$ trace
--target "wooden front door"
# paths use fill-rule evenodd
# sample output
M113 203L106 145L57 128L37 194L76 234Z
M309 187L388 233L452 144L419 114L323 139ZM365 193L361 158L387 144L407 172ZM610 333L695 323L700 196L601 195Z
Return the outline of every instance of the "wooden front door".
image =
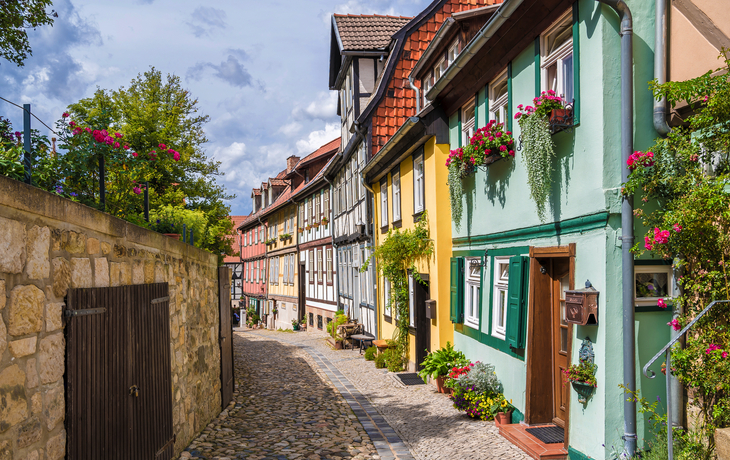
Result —
M553 378L553 424L566 428L568 419L568 406L570 386L564 384L563 373L571 363L569 354L570 346L570 327L566 321L565 298L564 292L569 289L569 260L566 258L552 259L551 277L552 291L552 346Z
M430 337L431 321L426 316L426 302L429 298L429 285L419 282L411 277L409 277L409 286L413 300L409 308L413 308L413 323L415 326L415 357L416 371L420 371L422 368L421 364L430 351ZM424 282L428 275L422 275Z
M227 266L219 267L218 273L219 287L219 301L220 323L219 337L221 368L221 401L222 409L226 408L232 399L234 389L233 344L233 334L231 320L232 320L230 278L230 270Z

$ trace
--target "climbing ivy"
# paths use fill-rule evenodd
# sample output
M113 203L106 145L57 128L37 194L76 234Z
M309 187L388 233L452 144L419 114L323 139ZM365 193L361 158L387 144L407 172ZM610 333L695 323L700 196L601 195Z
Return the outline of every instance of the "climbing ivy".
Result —
M420 221L416 223L414 228L402 231L398 229L391 229L381 244L375 247L371 255L361 268L362 272L366 271L370 263L375 259L378 273L388 279L391 284L391 304L396 310L400 319L397 323L398 328L393 338L396 343L395 356L401 359L400 366L392 366L403 368L403 364L408 363L409 339L409 331L408 272L411 271L415 282L425 283L420 276L416 264L423 261L428 262L434 251L434 245L430 237L427 216L425 212Z

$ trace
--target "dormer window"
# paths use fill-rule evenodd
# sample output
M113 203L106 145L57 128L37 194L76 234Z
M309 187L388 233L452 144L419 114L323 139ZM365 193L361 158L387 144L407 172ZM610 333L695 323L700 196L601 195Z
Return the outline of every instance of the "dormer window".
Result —
M436 83L446 71L454 62L462 50L462 44L459 36L457 36L443 54L441 58L436 63L432 69L422 80L421 86L423 90L423 105L425 106L431 102L426 99L426 94Z

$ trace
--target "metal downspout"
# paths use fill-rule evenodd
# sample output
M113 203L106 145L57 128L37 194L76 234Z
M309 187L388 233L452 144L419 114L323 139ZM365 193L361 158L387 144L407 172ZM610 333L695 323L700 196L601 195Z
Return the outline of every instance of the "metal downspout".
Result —
M420 92L420 88L419 88L414 84L413 79L413 75L411 74L408 78L409 83L411 88L415 91L416 95L416 111L415 113L417 117L421 110L420 105L421 101Z
M666 60L667 46L667 0L656 0L655 33L654 56L654 77L658 84L662 84L666 83L667 64ZM667 113L667 102L665 97L658 100L654 99L653 106L653 124L656 131L661 135L667 135L671 130L666 121Z
M629 391L636 392L635 352L635 317L633 285L634 281L634 258L630 250L634 242L633 219L633 196L623 196L621 214L622 240L622 283L623 317L623 381ZM622 184L627 182L629 171L626 164L633 150L633 83L632 16L629 8L623 0L596 0L613 8L621 19L620 29L621 43L621 175ZM624 452L631 457L635 456L637 442L636 427L636 404L634 398L624 398Z

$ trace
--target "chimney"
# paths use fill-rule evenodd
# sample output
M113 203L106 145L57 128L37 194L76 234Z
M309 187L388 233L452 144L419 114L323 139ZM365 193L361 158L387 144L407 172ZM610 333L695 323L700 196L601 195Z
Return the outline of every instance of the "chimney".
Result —
M291 172L295 167L300 160L300 157L293 155L287 158L287 174L291 173Z

